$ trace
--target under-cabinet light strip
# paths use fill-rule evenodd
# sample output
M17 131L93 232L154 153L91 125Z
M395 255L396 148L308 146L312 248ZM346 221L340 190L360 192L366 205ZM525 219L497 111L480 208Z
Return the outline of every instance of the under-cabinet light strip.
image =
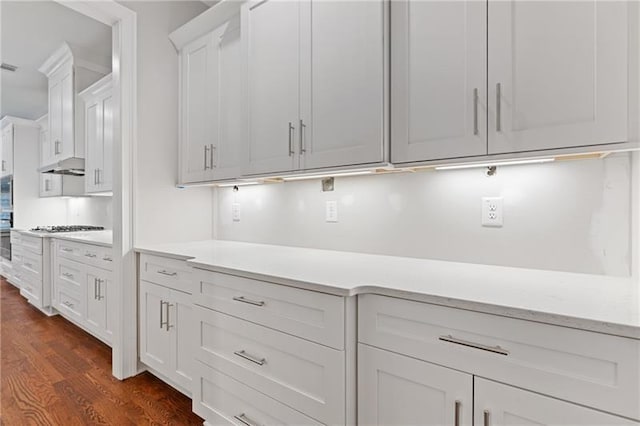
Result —
M509 161L501 161L482 163L476 163L460 164L450 165L436 166L434 170L450 170L459 169L478 168L482 168L494 166L507 166L514 165L533 164L546 163L555 161L555 158L540 158L538 159L517 160Z

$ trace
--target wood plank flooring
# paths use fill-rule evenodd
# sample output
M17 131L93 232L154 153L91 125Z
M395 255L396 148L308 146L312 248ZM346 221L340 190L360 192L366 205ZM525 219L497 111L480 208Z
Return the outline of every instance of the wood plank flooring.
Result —
M111 374L111 349L93 337L59 316L47 317L29 304L20 295L18 290L0 277L0 424L8 426L23 425L119 425L202 425L203 420L191 412L191 400L147 372L123 381L116 380Z

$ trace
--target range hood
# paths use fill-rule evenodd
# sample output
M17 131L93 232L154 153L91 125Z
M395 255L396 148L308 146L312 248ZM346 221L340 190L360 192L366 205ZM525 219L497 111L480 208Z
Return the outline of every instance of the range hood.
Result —
M39 168L37 172L44 173L59 174L63 175L84 176L85 174L85 161L83 158L71 157L44 166Z

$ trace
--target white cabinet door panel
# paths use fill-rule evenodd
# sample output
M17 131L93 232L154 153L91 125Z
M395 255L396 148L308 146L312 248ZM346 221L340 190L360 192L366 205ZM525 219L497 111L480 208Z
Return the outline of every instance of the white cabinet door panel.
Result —
M168 376L174 364L174 358L172 352L174 345L172 341L173 337L165 328L164 323L166 320L164 317L165 311L164 302L170 301L170 290L164 287L143 281L140 281L140 328L141 332L140 339L140 358L142 362Z
M74 74L73 68L70 66L68 72L63 75L61 82L61 141L61 146L58 147L58 155L55 157L63 158L74 157L74 121L75 123L74 112L75 96L73 80Z
M114 123L113 119L114 109L114 102L113 97L110 95L102 101L102 137L103 141L102 148L102 158L100 174L98 175L102 191L108 191L113 189L113 151Z
M289 171L297 168L298 162L296 148L299 111L299 12L301 1L267 0L250 3L244 12L247 31L245 50L248 61L249 156L248 173L253 174Z
M399 0L391 3L391 93L392 161L398 163L486 154L486 113L484 107L486 100L486 3L478 1L417 1Z
M175 380L186 389L191 389L191 384L194 373L195 352L197 347L196 340L197 337L192 305L190 295L177 291L171 291L171 304L168 311L169 315L168 321L176 340L175 349Z
M302 141L299 145L298 154L303 154L303 168L307 169L379 162L383 162L385 97L385 24L387 4L381 0L369 1L314 1L301 3L301 55L302 119L305 126L298 130Z
M488 6L489 90L489 154L622 142L627 141L628 85L628 3L620 1L490 1Z
M453 425L468 426L472 425L473 379L471 375L368 346L359 343L358 348L358 415L359 423L365 425L405 426L412 425ZM458 415L458 423L454 422Z
M601 426L638 425L639 423L619 417L607 414L591 409L523 390L476 377L474 381L474 419L476 425L493 426L516 426L567 425L578 426L584 425Z
M97 102L87 107L85 115L85 133L87 148L85 163L85 183L87 192L94 192L99 189L98 180L98 174L101 164L101 157L100 153L102 146L102 132L101 125L102 105Z

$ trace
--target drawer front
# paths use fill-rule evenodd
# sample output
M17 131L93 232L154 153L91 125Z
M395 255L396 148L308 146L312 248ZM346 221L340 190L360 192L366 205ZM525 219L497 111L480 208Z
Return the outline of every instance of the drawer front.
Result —
M26 272L31 274L41 281L42 279L42 256L35 254L25 250L21 254L21 260L20 265L22 269Z
M57 305L56 307L61 313L66 315L77 321L82 321L84 314L84 307L81 301L81 298L72 292L68 291L63 287L57 289Z
M10 231L10 241L12 245L19 245L21 242L21 234L15 231Z
M30 273L25 271L20 268L20 270L14 272L14 279L18 282L21 290L21 294L31 300L40 300L42 292L42 282L37 277Z
M111 248L86 244L71 242L64 240L57 240L57 253L60 258L68 259L92 266L112 271L113 267L113 261L112 250Z
M639 364L640 354L640 341L539 323L374 295L361 295L359 299L359 338L361 342L534 391L636 419L640 419L640 409L637 402L640 398Z
M113 271L113 251L111 248L101 247L100 246L98 256L96 260L96 266L109 271Z
M191 269L184 261L143 254L140 254L140 279L168 287L191 294L192 292Z
M62 240L56 240L57 248L57 253L58 257L78 261L83 261L83 259L80 246L70 242Z
M71 288L80 293L83 286L83 283L86 277L86 273L82 264L63 259L59 259L55 265L54 276L57 285L66 285L67 288Z
M344 348L345 306L344 298L336 296L279 285L226 274L194 269L196 275L195 280L194 299L197 303L209 308L241 318L341 350Z
M289 425L293 426L312 425L318 425L322 424L257 391L226 375L199 362L195 362L196 372L193 389L193 411L212 425L236 425L240 426L253 425Z
M43 240L42 238L24 235L21 235L19 244L21 245L23 249L28 250L36 254L43 254Z
M195 311L197 326L198 346L196 357L200 361L305 414L324 423L331 424L345 424L345 361L344 352L323 346L220 313L196 306Z

